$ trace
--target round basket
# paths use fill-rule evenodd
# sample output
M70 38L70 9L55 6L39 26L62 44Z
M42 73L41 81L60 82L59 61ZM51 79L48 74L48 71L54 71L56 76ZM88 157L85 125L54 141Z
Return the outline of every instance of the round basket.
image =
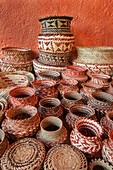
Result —
M65 169L72 170L70 169L77 170L87 170L88 166L87 164L87 160L84 154L79 150L71 145L64 144L60 144L60 145L52 147L48 152L46 158L44 162L44 170L48 170L49 168L49 170L58 169Z
M35 169L39 170L41 167L45 157L45 152L46 154L45 148L43 144L37 140L32 138L26 138L19 140L12 144L5 152L1 159L1 168L4 169L18 169L16 170L23 169L23 170L30 169Z
M60 100L56 98L43 98L45 99L41 99L39 102L39 106L38 111L39 116L45 118L43 117L54 116L58 117L61 116L63 113L63 109L62 109Z
M109 64L113 63L113 47L98 47L94 46L96 47L76 47L78 55L76 59L74 59L74 62L80 62L90 64Z
M75 127L72 131L70 136L71 144L79 149L84 152L90 154L97 153L102 147L102 139L101 137L103 132L101 127L100 124L93 120L86 118L81 118L77 120L76 121Z
M36 137L37 139L41 141L48 147L49 147L60 144L60 143L64 143L67 138L67 131L65 127L64 128L62 120L57 117L53 116L50 116L45 118L41 121L40 126L40 130L37 132Z
M7 63L11 63L14 64L12 63L19 64L17 63L22 64L26 64L24 63L28 62L33 59L31 55L31 49L27 49L18 47L3 47L5 48L1 48L1 50L4 56L4 58L2 58L2 61Z
M26 64L21 63L23 64L17 63L18 64L12 63L10 63L1 61L0 64L1 71L25 71L32 72L33 70L33 60L32 60L28 62L24 63Z
M67 16L46 16L48 17L44 17L37 19L40 21L42 28L42 33L52 33L50 32L57 34L55 33L60 33L65 34L70 33L71 19L72 21L73 17Z
M38 76L38 74L41 70L42 71L46 70L47 72L47 70L58 71L60 74L61 72L66 70L66 67L62 67L48 66L43 64L38 61L38 59L34 59L33 62L33 67L36 75Z
M56 53L42 52L44 51L39 50L39 56L38 61L43 64L51 66L61 66L59 67L65 66L70 64L70 58L71 52L58 54Z
M38 39L38 46L39 50L46 52L53 53L67 53L71 51L72 51L72 50L74 43L74 36L66 35L68 36L63 35L59 34L61 35L45 35L41 36L43 35L40 36L39 34Z
M96 74L100 73L109 75L113 76L113 64L112 63L108 64L104 63L106 64L92 64L77 62L74 61L72 62L74 66L75 65L80 66L90 71L90 75L92 73Z
M19 129L17 130L22 129L30 127L28 126L33 126L37 123L38 124L40 123L40 119L38 115L37 114L37 108L33 107L35 106L27 105L20 106L22 105L19 106L11 107L6 113L5 115L10 125L11 127L12 125L12 129Z
M35 96L35 90L33 88L29 87L25 87L21 86L23 87L17 87L12 89L9 93L10 98L10 102L11 102L13 106L20 105L30 105L35 106L37 104L38 100L37 96Z
M100 159L92 159L89 163L89 170L96 170L97 168L102 169L108 170L112 170L113 168L110 164L102 159L98 158Z
M40 71L38 74L37 80L38 79L42 80L46 79L55 80L53 81L59 82L60 80L60 73L56 71L48 70L43 70L45 71Z
M75 127L76 120L80 118L87 118L94 119L95 121L96 117L95 114L95 110L92 108L88 106L80 104L75 104L77 105L72 105L74 106L70 107L69 112L66 116L66 120L70 127L73 128Z

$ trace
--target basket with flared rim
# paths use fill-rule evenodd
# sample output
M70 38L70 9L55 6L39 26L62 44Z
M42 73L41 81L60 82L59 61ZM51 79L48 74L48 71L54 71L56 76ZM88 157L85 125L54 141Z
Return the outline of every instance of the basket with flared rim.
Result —
M23 106L17 105L19 106L12 107L7 111L5 115L8 121L8 122L12 127L13 128L15 129L16 128L20 129L26 127L35 126L36 122L38 126L39 122L40 124L40 119L37 113L37 108L33 106L29 105L21 105Z

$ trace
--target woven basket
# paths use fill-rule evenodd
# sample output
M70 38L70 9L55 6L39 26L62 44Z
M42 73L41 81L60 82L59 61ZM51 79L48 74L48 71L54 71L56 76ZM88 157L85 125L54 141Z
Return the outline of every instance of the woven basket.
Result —
M92 108L88 106L81 104L75 104L77 105L72 105L74 106L70 107L69 112L66 116L66 120L70 127L73 128L75 127L75 123L77 119L81 118L85 117L83 118L88 118L96 120L95 110Z
M66 35L68 36L60 35L49 35L51 36L47 35L41 36L39 34L38 39L38 46L39 50L46 52L53 53L59 53L57 54L67 53L71 51L72 51L72 50L74 43L74 36Z
M26 64L26 62L30 62L28 61L32 60L31 51L32 50L28 49L17 47L5 47L1 49L2 52L4 56L4 58L2 58L2 61L7 63L11 63L14 64L12 63L19 64L17 63L22 64Z
M73 105L76 104L83 104L82 99L82 95L79 93L75 91L67 91L69 92L65 92L63 95L63 98L61 102L62 104L62 106L69 108Z
M39 56L38 61L43 64L51 66L61 66L59 67L65 66L70 64L70 58L71 52L58 54L56 53L42 52L44 51L39 50Z
M101 74L92 74L92 77L90 82L102 85L104 87L109 87L109 81L111 77L109 75Z
M11 87L18 86L27 86L28 84L28 78L26 76L22 75L7 74L3 75L1 75L0 78L1 80L0 85L1 83L0 88L2 88L2 83L3 85L3 87L9 87L13 86Z
M89 170L93 170L99 167L100 168L108 170L112 170L113 168L110 164L102 159L98 158L100 159L92 159L89 163Z
M5 75L3 74L2 76L0 73L0 96L6 98L6 100L9 96L9 94L10 90L11 90L17 86L27 86L29 83L28 78L26 76L22 75L7 74Z
M38 80L31 82L31 84L33 87L35 91L35 94L40 98L50 97L54 97L57 98L58 96L58 91L59 90L55 89L56 81L51 80L47 79L43 80Z
M5 137L5 134L3 130L1 128L0 131L0 159L6 149L8 145L8 143Z
M65 169L70 170L79 170L79 169L83 170L87 170L88 166L87 164L87 160L84 154L79 150L71 145L64 144L60 144L62 145L55 146L51 148L48 152L46 156L46 158L44 162L44 170L49 170L47 169L51 170L56 169L62 170L61 169L67 170Z
M75 80L79 82L78 86L80 86L80 84L86 82L88 80L88 76L86 75L80 77L79 75L78 77L72 76L68 76L65 71L61 73L63 81L64 80L70 79L74 81Z
M70 29L71 21L73 18L74 17L64 16L46 16L48 17L39 18L38 20L40 21L42 28L42 33L52 33L50 32L57 34L55 33L60 33L65 34L70 33Z
M101 73L101 74L105 74L113 76L113 64L112 63L108 64L104 63L106 64L95 64L81 63L81 61L79 62L73 61L73 63L72 61L73 65L77 66L75 65L80 66L90 71L90 75L92 73L96 74Z
M38 121L32 126L26 126L28 127L23 126L25 127L21 129L15 128L15 129L11 126L13 125L10 125L7 119L4 119L1 126L2 126L2 128L4 131L6 135L9 140L14 142L16 140L27 137L31 137L34 136L34 135L37 131L39 127L39 121Z
M108 134L109 138L103 141L105 142L103 142L102 155L103 159L108 162L113 166L113 128L111 131L110 129Z
M26 169L35 169L40 170L41 167L44 160L45 156L46 153L45 148L43 144L37 140L32 138L25 138L20 140L19 140L14 143L8 148L4 154L1 159L1 168L4 169L17 169L17 170L21 169L25 170Z
M33 73L26 71L2 71L4 72L0 72L0 77L4 75L4 76L9 74L12 75L19 75L26 76L28 78L29 82L31 82L35 80L35 75L34 77Z
M109 64L113 63L113 47L76 47L78 55L76 59L74 59L74 62L80 62L90 64Z
M67 135L67 131L65 127L64 128L62 120L54 116L50 116L45 118L41 121L40 128L41 129L37 132L36 137L37 139L41 141L48 147L55 146L53 145L58 145L60 143L64 143L65 139L66 141Z
M35 96L35 90L33 88L29 87L25 87L21 86L23 87L18 87L14 88L9 92L10 100L13 106L20 105L30 105L35 106L37 104L38 100L37 96Z
M12 129L16 129L17 130L27 128L31 126L34 126L36 122L37 123L39 124L40 123L40 119L38 115L37 114L37 108L34 107L29 105L24 105L22 106L16 106L11 108L7 111L5 115L10 125L11 127L12 125Z
M27 61L24 65L23 63L21 64L18 63L18 64L3 62L4 61L0 61L0 65L1 71L25 71L32 72L33 70L33 60L28 62Z
M54 116L58 117L61 116L63 113L63 109L62 109L60 100L56 98L43 98L45 99L41 99L39 102L39 106L38 110L39 112L39 116L45 118L43 117Z
M43 70L45 71L40 71L38 74L37 78L35 79L45 80L43 79L48 79L53 80L57 82L61 81L60 80L60 73L56 71L48 70Z
M70 79L66 79L68 80L61 80L59 83L58 90L63 98L63 94L66 92L71 91L77 91L78 93L79 89L77 85L78 83L78 81L74 80L74 81Z
M94 91L91 95L91 96L88 101L88 105L92 107L96 110L96 115L98 120L100 120L103 116L107 115L106 114L109 110L113 110L113 97L112 95L105 92L97 91L95 93Z
M99 151L102 147L102 139L101 137L103 132L101 127L99 123L98 123L93 120L86 118L81 118L76 121L75 127L72 131L70 136L71 144L76 147L82 151L86 153L92 154L93 152L93 154Z
M47 70L45 71L49 70L56 71L60 73L63 71L65 71L66 68L65 67L61 67L49 66L42 64L39 62L38 63L38 59L34 59L33 62L33 66L35 74L38 76L38 74L40 71L44 71Z

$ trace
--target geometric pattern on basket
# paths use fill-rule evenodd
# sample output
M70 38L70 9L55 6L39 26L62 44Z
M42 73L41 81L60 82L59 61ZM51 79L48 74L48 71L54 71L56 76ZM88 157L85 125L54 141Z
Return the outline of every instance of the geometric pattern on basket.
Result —
M61 169L73 170L71 169L75 170L79 170L79 169L83 170L87 170L87 160L84 154L79 150L71 145L64 144L60 144L60 145L52 147L48 152L46 158L44 162L44 170L51 170L55 169L54 170L58 169L62 170Z
M31 56L31 50L29 49L14 47L6 47L1 49L4 56L2 59L2 61L7 63L11 63L14 64L12 63L19 64L17 63L23 64L21 63L25 64L33 59Z
M5 115L10 125L10 127L11 125L13 129L17 130L24 129L22 128L27 129L29 127L31 127L40 123L40 119L37 113L37 108L34 107L29 105L22 105L24 106L20 106L12 107L7 111ZM27 114L30 117L26 117Z
M43 144L37 140L32 138L25 138L18 141L17 141L10 146L4 154L1 159L1 167L4 169L18 169L16 170L23 169L23 170L27 169L31 170L32 169L40 169L41 166L44 160L45 156L45 148Z
M113 47L84 47L86 48L77 47L77 58L74 60L77 62L89 63L90 65L90 63L93 64L109 64L113 63Z
M54 53L56 54L41 52L43 51L39 51L39 56L38 61L42 63L42 64L46 64L52 66L50 65L57 66L65 66L69 64L69 58L71 53L70 52L68 53L62 54L58 54Z
M111 166L108 162L107 162L102 159L98 158L100 159L91 159L91 162L89 164L89 170L97 169L95 168L98 167L102 167L102 169L111 170L113 170L112 164Z
M3 87L3 89L8 87L23 86L27 86L28 84L28 78L26 76L22 75L15 75L11 74L7 74L5 75L0 75L0 89L2 89Z
M60 80L60 73L56 71L48 70L44 70L46 71L41 71L39 72L37 77L35 78L38 79L43 80L44 79L48 79L53 80L59 82Z
M83 119L78 119L76 122L75 127L72 131L70 136L71 144L79 149L84 152L92 154L90 153L93 153L98 152L102 147L102 141L101 136L103 132L101 126L96 122L90 119L86 118L81 118ZM82 132L86 126L88 128L91 130L92 128L92 132L95 132L96 134L97 135L92 137L88 136L88 137L84 135L81 134L83 133L80 133L78 129L80 129L82 126ZM84 131L85 133L87 132L85 131ZM81 120L81 124L80 122Z
M113 147L112 149L108 147L108 140L106 139L105 138L104 143L102 150L102 156L104 160L108 162L112 165L113 165Z
M76 80L81 83L82 83L88 80L88 76L87 75L81 76L83 77L77 76L78 77L74 76L68 76L66 73L66 71L62 72L61 75L63 80L70 79L74 81L75 80Z
M48 148L56 145L64 143L64 142L67 138L67 131L65 127L63 125L62 128L62 135L58 137L58 140L56 137L56 141L51 141L53 140L49 141L46 137L45 139L41 133L41 130L39 130L36 134L36 139L37 139L46 145ZM54 137L53 138L54 140Z
M78 92L79 90L78 85L77 87L78 82L75 80L74 82L68 79L66 80L64 80L60 81L58 88L57 88L61 95L62 95L67 92L70 91L74 91Z
M63 108L60 106L59 106L57 111L53 112L51 111L53 110L48 110L47 113L44 109L40 108L42 109L38 108L38 113L39 117L46 118L44 117L53 116L60 117L63 113ZM51 107L51 109L52 109L52 108Z
M100 123L103 129L104 133L104 134L108 136L109 129L110 130L112 130L113 128L113 124L109 122L106 116L105 116L101 118Z
M48 38L47 40L41 39L39 37L38 42L38 48L42 51L54 53L66 53L72 51L72 48L74 44L74 40L72 39L73 40L67 39L66 40L63 38L59 38L58 40L54 40L54 39L53 35L52 38Z
M1 71L26 71L30 72L28 71L32 72L33 70L33 63L31 62L23 64L18 64L10 63L0 62L0 65Z
M70 34L70 28L72 17L68 17L62 16L58 17L60 16L51 16L53 17L39 18L39 20L41 23L42 29L42 33L45 32L59 32L57 33L62 32L60 33L65 32L69 32Z
M89 70L91 73L97 74L101 73L109 75L113 75L113 64L99 64L101 65L97 64L90 64L84 63L86 64L82 63L73 61L73 65L77 65Z
M88 105L96 110L97 114L97 118L100 119L104 116L105 116L108 111L113 110L113 96L107 93L99 91L95 92L92 93L92 97L90 97L88 101ZM99 99L104 99L103 101ZM98 98L98 99L95 98L99 97ZM105 101L106 99L106 103Z
M10 100L13 106L19 105L23 104L21 105L31 105L35 106L37 104L38 100L38 99L35 95L35 90L33 88L29 87L21 87L23 86L14 88L9 92Z
M14 54L16 55L10 54L4 54L4 58L2 58L3 63L4 62L11 63L19 64L17 63L23 63L23 64L33 59L31 58L30 57L30 56L26 54Z
M28 78L29 82L35 81L34 80L35 78L33 73L25 71L8 71L4 72L0 72L0 78L2 76L11 75L9 74L14 75L19 75L26 76ZM16 78L16 77L15 76L15 78Z
M35 95L36 95L40 98L44 98L46 96L47 97L52 96L56 98L58 97L58 90L54 88L56 87L54 87L56 84L56 82L52 80L46 79L44 80L38 80L31 82L32 85L35 91Z
M36 76L38 76L38 73L41 71L45 71L47 70L50 71L48 70L52 71L56 71L60 73L65 70L65 67L59 67L53 66L49 66L39 63L36 59L33 61L33 65L34 71Z
M2 128L6 134L7 137L11 139L18 140L18 139L30 136L33 136L35 134L39 127L39 121L35 122L33 126L27 126L21 129L17 128L14 129L12 125L10 125L7 119L4 119L2 123Z
M77 104L75 105L70 108L70 112L67 114L65 118L67 123L68 123L71 128L74 128L75 126L76 120L80 118L87 117L85 118L89 118L93 120L96 120L95 110L88 106L79 104L78 106Z

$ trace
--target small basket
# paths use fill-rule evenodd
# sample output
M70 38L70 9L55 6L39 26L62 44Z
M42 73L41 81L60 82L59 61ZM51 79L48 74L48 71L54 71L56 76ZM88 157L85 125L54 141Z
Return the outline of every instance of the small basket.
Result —
M13 89L9 92L10 100L13 106L20 105L30 105L35 106L37 104L38 100L37 96L35 96L35 90L33 88L29 87L17 87Z
M43 117L54 116L58 117L61 116L63 113L63 109L62 109L60 100L56 98L43 98L45 99L41 99L39 102L39 106L38 113L39 111L39 116L45 118Z
M38 79L42 80L46 79L55 80L53 81L59 82L60 80L60 73L56 71L48 70L43 70L45 71L40 71L38 74L37 80Z
M10 125L11 127L12 125L12 129L16 129L17 130L27 128L30 126L34 126L36 122L37 123L39 124L40 123L40 119L38 115L37 114L37 108L36 108L33 106L28 105L24 105L22 106L18 106L12 107L7 111L5 115Z

